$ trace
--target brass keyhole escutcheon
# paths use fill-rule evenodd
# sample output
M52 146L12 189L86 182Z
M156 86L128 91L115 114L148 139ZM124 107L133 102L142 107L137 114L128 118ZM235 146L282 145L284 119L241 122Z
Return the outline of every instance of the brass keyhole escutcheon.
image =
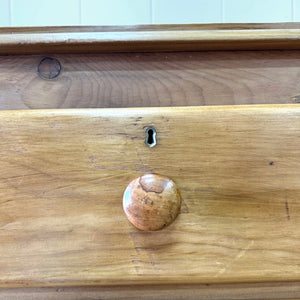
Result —
M147 127L146 131L145 132L146 135L145 142L146 145L151 148L155 146L156 146L157 142L157 132L155 128L153 127Z

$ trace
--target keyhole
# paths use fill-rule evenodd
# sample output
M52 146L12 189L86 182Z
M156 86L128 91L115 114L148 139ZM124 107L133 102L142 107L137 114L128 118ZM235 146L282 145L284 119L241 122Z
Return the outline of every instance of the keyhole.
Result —
M146 136L145 143L148 147L152 147L156 146L157 143L156 138L157 133L155 128L153 127L148 127L146 130Z

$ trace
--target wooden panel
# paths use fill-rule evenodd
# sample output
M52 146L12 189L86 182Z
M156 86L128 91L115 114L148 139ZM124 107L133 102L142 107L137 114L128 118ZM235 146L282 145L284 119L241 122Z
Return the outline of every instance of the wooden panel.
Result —
M1 287L16 286L124 285L137 284L169 284L286 281L299 281L300 211L299 193L300 163L298 157L299 147L300 106L258 106L186 108L36 111L0 112L1 160L0 205L0 283ZM183 202L181 213L172 225L159 232L143 232L136 229L128 222L122 209L122 194L129 181L146 172L156 172L172 178L180 189ZM158 132L158 145L152 149L144 145L144 126L154 125Z
M125 299L158 300L156 299L167 300L171 299L178 300L186 299L193 300L205 299L214 300L230 300L234 299L247 300L252 300L256 299L265 300L270 299L274 300L293 299L300 299L300 284L296 282L275 283L238 284L217 284L195 285L159 285L127 286L85 287L35 288L1 289L0 300L14 299L15 300L48 300L52 299L59 300L74 300L88 299L90 300Z
M119 32L142 31L177 31L181 30L185 31L194 30L249 30L253 29L260 30L266 30L270 29L272 30L283 29L287 30L294 29L299 29L300 23L298 22L286 22L282 23L224 23L202 24L157 24L135 25L124 25L118 26L114 25L96 26L60 26L26 27L0 27L0 34L7 34L36 33L52 33L95 32Z
M26 54L49 53L82 53L109 52L176 51L221 50L255 50L278 49L300 49L300 38L299 40L300 28L299 23L280 23L278 24L221 24L203 25L199 24L189 25L154 25L140 26L76 27L22 28L6 28L0 29L0 54Z
M62 64L62 73L56 80L43 80L37 73L37 67L43 56L0 56L0 109L55 108L114 107L203 105L293 103L300 101L300 71L297 66L300 58L300 51L248 51L243 52L154 53L124 54L74 55L55 55Z

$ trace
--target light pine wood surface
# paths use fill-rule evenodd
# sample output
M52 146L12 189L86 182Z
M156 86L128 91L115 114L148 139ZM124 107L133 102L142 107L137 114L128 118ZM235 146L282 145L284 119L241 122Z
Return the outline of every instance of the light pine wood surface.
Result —
M124 107L222 105L294 103L300 102L300 90L299 71L300 51L237 51L235 52L201 52L169 53L128 53L77 55L54 55L60 62L62 66L61 74L55 80L46 80L39 77L37 70L39 62L46 56L0 56L0 109L4 110L13 109L78 108Z
M276 24L191 24L169 25L144 25L130 26L54 27L4 28L0 29L0 54L4 55L13 54L61 53L88 53L111 52L188 51L227 50L237 50L300 49L300 38L299 40L300 28L299 23L280 23Z
M215 284L193 285L154 285L132 286L127 286L83 287L70 287L48 288L35 288L1 289L0 298L2 300L12 299L17 300L53 300L51 299L60 300L100 300L115 299L128 300L130 299L155 300L159 299L164 300L176 299L175 300L189 299L194 300L204 299L211 300L231 300L235 299L244 300L281 300L285 299L294 300L299 299L300 291L300 285L296 282L286 282L282 283L276 282L267 282L269 283L237 284Z
M2 238L7 234L6 242L0 247L2 259L0 273L15 279L2 280L0 299L142 299L300 299L299 266L298 256L294 249L298 248L297 224L291 213L296 217L299 211L297 204L297 188L288 187L285 192L276 193L284 187L284 182L266 192L267 186L263 186L259 196L246 200L245 196L250 195L248 189L242 196L242 206L251 217L241 222L239 234L229 235L231 225L229 220L233 215L233 229L238 225L237 217L243 213L235 207L238 195L193 191L210 195L199 213L194 216L188 225L194 226L204 211L204 225L215 223L215 227L204 233L195 234L195 229L190 233L184 228L175 234L163 233L155 243L154 237L136 235L128 250L135 253L136 265L148 272L150 263L154 259L157 278L173 257L166 257L161 240L167 242L166 248L179 249L183 260L196 269L206 258L197 254L199 249L203 249L212 256L218 254L227 269L224 275L233 273L238 266L247 267L252 256L262 257L260 272L266 264L277 269L276 280L271 282L267 278L271 270L267 267L259 280L252 283L235 282L227 284L154 284L150 282L106 286L102 281L90 282L94 287L81 287L74 282L69 284L62 280L58 283L48 274L60 273L62 277L79 266L78 258L86 250L87 266L98 260L93 267L84 269L80 279L86 282L86 275L90 270L96 275L103 263L99 258L104 253L109 253L108 265L117 257L116 261L124 263L117 270L126 270L126 263L112 249L108 250L117 240L126 252L127 246L120 238L132 230L125 226L120 234L105 235L105 239L99 238L109 226L105 217L100 222L79 215L80 210L90 213L100 200L93 182L86 185L82 184L84 176L72 177L65 176L53 164L62 167L71 162L69 150L58 161L46 146L48 138L42 138L28 148L26 158L24 149L12 145L21 145L30 136L21 113L18 118L11 130L16 133L24 125L23 137L12 138L5 153L7 141L3 140L2 159L5 163L2 168L2 195L6 195L7 186L11 193L10 202L3 203L0 215ZM296 103L300 101L298 64L300 51L195 52L82 54L87 52L110 51L157 51L243 49L299 49L298 33L299 23L284 24L234 24L193 25L134 26L126 27L18 28L0 29L0 53L9 53L43 54L34 56L0 56L0 109L127 107L207 105ZM62 71L58 79L46 81L37 75L37 65L46 56L56 57L62 63ZM260 233L253 246L247 249L246 240L242 240L243 230L248 237L258 229L254 225L258 218ZM296 178L297 155L296 150L290 155L296 160L291 170L292 159L281 161L280 170L290 169ZM287 228L281 214L283 193L287 194L286 218L290 217ZM281 129L292 126L285 114L280 120ZM280 140L276 136L273 152L280 153ZM151 169L137 169L141 163L137 162L135 172L137 176ZM109 180L97 175L94 183L102 180L99 189ZM187 182L186 173L177 170L182 182ZM97 208L91 213L96 217L108 207L101 209ZM129 171L127 180L120 176L119 184L133 179ZM113 32L114 41L107 42L105 38ZM30 151L39 144L44 145L43 150ZM56 134L63 148L68 143ZM17 168L6 175L7 164L11 169L17 164ZM28 166L38 169L35 176L29 171ZM7 119L1 117L1 128L5 128ZM31 206L25 205L28 195L32 197ZM119 203L112 208L116 214L120 212ZM286 178L278 170L272 176ZM248 270L254 274L258 262ZM191 212L184 209L182 215L191 216ZM138 130L139 143L143 138L143 133ZM196 208L191 200L187 208ZM253 176L253 166L246 175ZM40 285L40 289L23 287ZM66 51L80 54L58 54ZM87 174L85 170L78 169L79 174ZM290 197L296 197L291 208ZM218 245L211 245L214 240L220 241ZM155 246L144 249L146 243ZM174 263L168 269L175 272ZM72 261L76 261L74 268L70 268ZM269 166L275 166L275 161L270 161ZM98 224L105 225L99 232ZM242 163L240 172L247 167ZM33 278L39 278L39 282L29 280ZM187 152L185 146L180 156ZM283 146L282 155L288 149ZM16 171L20 177L12 177ZM196 257L192 265L190 257ZM79 190L83 193L73 197ZM53 183L60 180L61 186ZM24 288L9 288L18 285ZM122 225L114 222L118 229ZM234 263L228 262L236 256ZM263 177L258 174L257 182ZM79 219L76 227L74 218ZM248 158L255 154L250 151ZM67 204L61 199L69 199ZM210 245L215 248L209 252ZM122 147L131 144L126 142ZM77 39L71 41L70 36Z
M299 230L300 218L299 185L300 172L298 155L299 147L300 109L298 105L250 106L158 108L136 109L4 111L0 113L1 158L0 205L0 283L2 287L47 286L118 285L239 283L300 280L299 254L300 234ZM178 185L183 201L181 212L175 221L164 230L155 232L141 232L129 223L122 208L122 195L129 181L149 171L170 177ZM157 128L158 145L150 149L144 144L145 125Z

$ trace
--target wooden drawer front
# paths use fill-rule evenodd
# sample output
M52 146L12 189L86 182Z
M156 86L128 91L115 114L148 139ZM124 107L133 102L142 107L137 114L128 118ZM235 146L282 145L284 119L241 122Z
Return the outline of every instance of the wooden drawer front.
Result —
M280 105L282 106L197 107L132 109L12 111L0 112L0 156L1 160L0 205L0 286L118 285L129 284L252 282L286 280L295 281L300 279L299 257L300 241L300 168L299 151L300 105ZM138 230L128 222L122 208L122 195L129 181L145 173L158 173L169 177L176 182L182 197L181 211L174 223L161 231L147 232ZM154 126L157 131L157 146L150 148L144 144L146 126Z
M60 75L55 80L44 80L38 75L37 68L44 55L16 56L0 56L0 92L0 110L15 109L96 108L147 107L217 105L252 104L282 104L299 102L300 97L299 72L298 67L300 56L300 51L250 51L214 52L150 53L120 53L79 55L69 54L57 54L50 56L58 59L62 67Z

